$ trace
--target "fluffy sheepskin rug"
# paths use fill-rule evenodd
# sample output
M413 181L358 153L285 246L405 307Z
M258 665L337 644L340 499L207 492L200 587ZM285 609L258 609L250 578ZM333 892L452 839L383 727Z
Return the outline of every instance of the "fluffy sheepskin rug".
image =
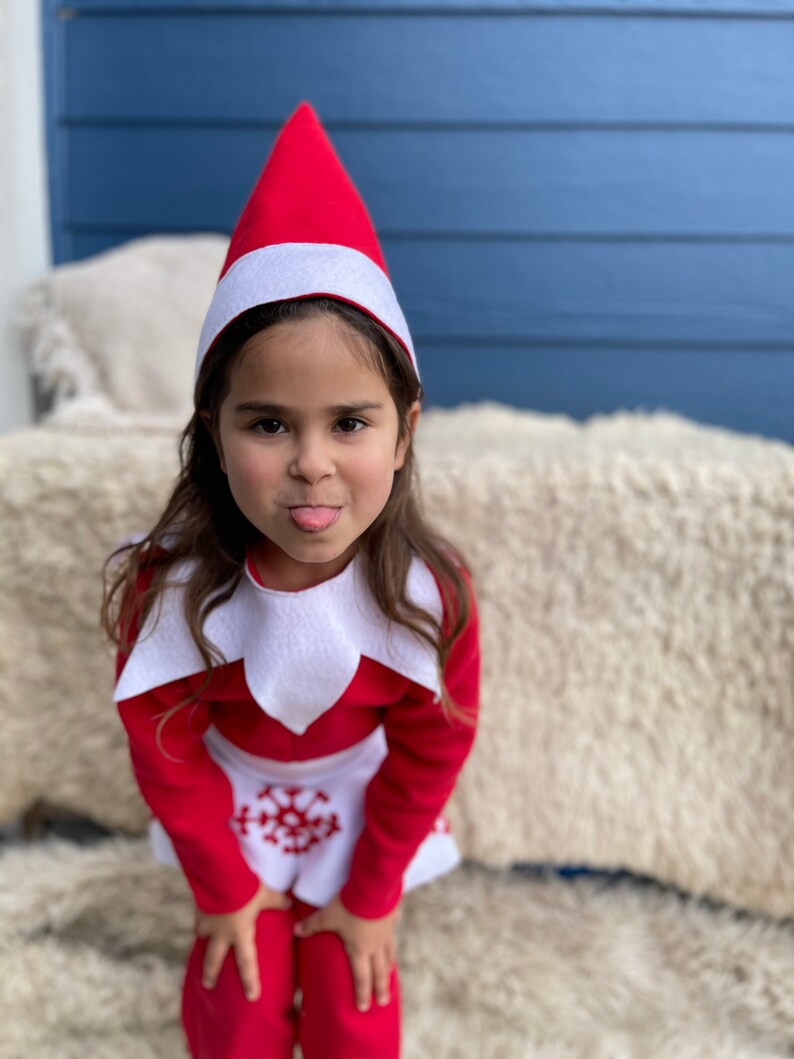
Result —
M635 880L584 876L565 881L553 875L498 872L467 866L433 885L409 894L400 930L405 1019L404 1059L782 1059L794 1055L794 924L740 913ZM178 1018L181 969L191 938L192 906L179 872L152 863L145 841L117 838L86 848L60 840L7 851L0 860L4 884L0 897L0 1059L185 1059Z

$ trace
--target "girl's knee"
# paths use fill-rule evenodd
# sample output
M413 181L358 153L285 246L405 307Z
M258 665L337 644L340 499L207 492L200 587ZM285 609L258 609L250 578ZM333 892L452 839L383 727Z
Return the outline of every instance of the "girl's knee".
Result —
M331 932L318 934L298 942L298 977L302 995L298 1019L298 1036L305 1059L359 1059L363 1056L376 1056L380 1059L397 1059L399 1054L400 1022L399 982L396 966L392 972L390 986L390 1002L382 1007L373 1003L368 1011L359 1011L356 1004L353 976L348 956L340 937Z
M296 1036L295 989L295 970L292 955L292 922L279 922L288 918L285 913L261 913L257 923L257 947L262 993L257 1001L246 999L233 950L228 953L214 987L209 990L202 985L202 972L207 939L197 939L188 960L182 994L182 1021L192 1059L291 1059Z

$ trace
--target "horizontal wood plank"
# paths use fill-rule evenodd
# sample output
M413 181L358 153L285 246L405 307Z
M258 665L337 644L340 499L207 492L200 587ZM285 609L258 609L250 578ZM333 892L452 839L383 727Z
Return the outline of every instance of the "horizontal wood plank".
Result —
M535 343L559 339L608 345L616 340L635 345L705 343L792 344L792 292L794 288L794 246L780 245L538 243L461 242L453 245L419 240L385 242L385 251L404 307L418 335L483 337L507 343L531 338Z
M749 133L552 132L448 131L440 135L424 132L342 130L334 135L334 144L365 199L379 230L388 235L499 236L521 240L537 236L657 238L794 238L794 137ZM70 188L68 225L79 228L111 225L136 230L167 225L178 231L202 227L230 231L271 149L275 130L81 127L70 131L67 170Z
M626 346L636 348L701 346L713 350L741 345L776 350L794 350L792 295L794 288L794 247L785 245L577 244L494 243L487 240L446 244L428 240L383 240L382 244L394 285L417 342L542 346L546 344L587 345L593 349ZM126 240L122 233L71 233L71 250L76 258Z
M114 14L127 10L195 12L208 11L230 13L245 13L266 10L290 10L310 13L332 9L419 14L431 12L452 13L463 10L493 16L503 13L548 14L576 17L591 13L637 17L659 15L686 16L698 18L779 18L794 17L794 0L572 0L434 0L337 0L76 0L72 4L65 0L45 0L60 17L68 19L81 12Z
M549 414L566 414L579 420L621 409L646 412L665 410L722 427L794 442L794 350L788 353L766 352L749 349L714 352L682 348L678 350L559 348L506 349L497 347L465 348L436 346L417 349L428 405L449 406L488 399Z
M534 18L519 14L489 19L463 14L417 16L318 14L311 17L258 12L247 17L195 12L190 17L141 11L112 18L80 17L65 22L65 91L59 119L232 122L279 125L306 92L326 124L423 125L570 123L779 125L794 127L794 22L604 18Z

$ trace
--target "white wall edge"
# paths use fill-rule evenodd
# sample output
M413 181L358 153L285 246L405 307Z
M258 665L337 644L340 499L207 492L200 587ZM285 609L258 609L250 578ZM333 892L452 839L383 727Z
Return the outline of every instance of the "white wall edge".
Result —
M16 303L23 288L49 268L51 261L44 116L43 51L40 0L0 0L0 140L2 159L0 166L0 432L29 424L33 419L32 387L18 338L12 324Z

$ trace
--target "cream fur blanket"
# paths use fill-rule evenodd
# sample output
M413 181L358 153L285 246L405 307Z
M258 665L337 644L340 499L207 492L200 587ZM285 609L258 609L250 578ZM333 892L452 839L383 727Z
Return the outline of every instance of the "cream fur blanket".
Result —
M470 867L407 896L400 938L405 1024L404 1059L786 1059L794 1049L794 927L759 917L743 916L651 887L582 878L566 883L550 877L517 877ZM186 1059L177 1020L181 971L190 941L192 910L179 872L152 864L141 840L116 840L82 850L61 843L8 853L0 860L5 886L0 894L0 1059Z
M480 736L455 798L452 819L465 854L493 867L524 860L627 869L744 908L783 917L794 913L794 772L794 452L786 445L696 425L674 416L616 415L584 423L485 406L429 414L418 435L426 502L437 523L469 556L478 587L483 627L483 716ZM99 567L116 540L147 528L166 495L176 464L175 434L165 429L49 426L0 437L0 500L4 530L0 566L4 590L0 607L0 820L9 820L36 799L45 799L133 833L142 831L146 816L130 775L125 744L111 701L111 658L98 633Z

